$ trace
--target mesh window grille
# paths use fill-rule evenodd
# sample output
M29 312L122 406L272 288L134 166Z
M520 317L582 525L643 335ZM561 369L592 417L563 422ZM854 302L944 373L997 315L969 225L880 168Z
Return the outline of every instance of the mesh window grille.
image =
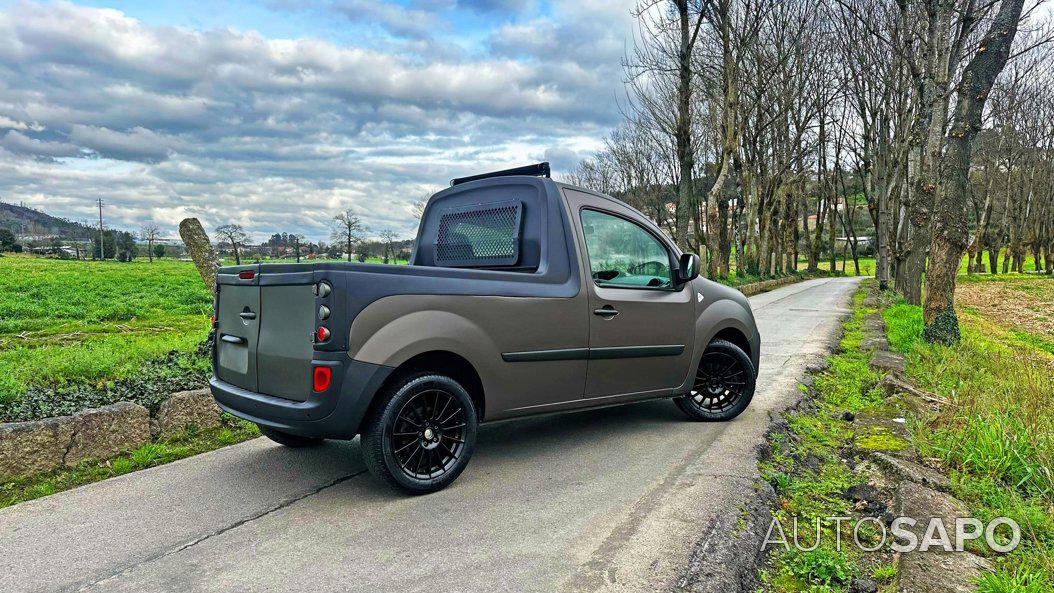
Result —
M453 209L441 215L436 240L435 260L438 265L458 267L515 265L519 258L519 242L522 207L521 202L497 202Z

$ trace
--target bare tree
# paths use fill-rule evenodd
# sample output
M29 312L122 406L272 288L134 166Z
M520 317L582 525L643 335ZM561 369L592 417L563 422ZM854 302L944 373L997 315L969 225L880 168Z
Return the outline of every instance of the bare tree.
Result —
M246 233L241 225L232 223L218 226L215 230L218 235L225 241L230 244L235 258L236 265L241 265L239 245L244 245L249 239L249 235Z
M346 246L346 251L347 261L352 261L353 246L364 240L367 227L363 224L358 216L354 214L351 208L337 214L333 219L333 227L331 233L331 239L336 242Z
M154 252L154 244L160 237L160 233L159 228L155 225L149 224L143 226L140 231L140 239L147 243L148 259L152 264Z
M395 250L394 243L398 240L398 236L392 229L383 229L380 233L380 238L383 244L383 263L388 264L391 260L395 258Z
M999 10L971 60L964 69L943 163L947 180L941 191L937 204L927 281L926 299L924 304L925 338L931 342L954 343L960 339L958 320L953 306L956 277L968 243L967 205L970 188L969 177L973 141L981 127L985 103L989 93L1008 60L1022 13L1024 0L1002 0Z

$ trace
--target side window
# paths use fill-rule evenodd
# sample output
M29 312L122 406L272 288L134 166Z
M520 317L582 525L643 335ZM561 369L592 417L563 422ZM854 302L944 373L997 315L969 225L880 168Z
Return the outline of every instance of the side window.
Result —
M673 286L668 251L662 243L642 227L619 217L588 209L581 211L581 221L584 232L592 278L599 287L667 288Z

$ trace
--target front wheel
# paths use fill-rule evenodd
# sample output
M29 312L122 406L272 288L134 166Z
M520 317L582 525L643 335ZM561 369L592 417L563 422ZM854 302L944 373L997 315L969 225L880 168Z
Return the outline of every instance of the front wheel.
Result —
M689 393L674 400L677 406L693 420L704 421L728 421L739 415L749 405L755 390L755 369L747 353L737 346L727 341L718 339L709 344L700 361L693 387Z
M365 464L373 474L394 487L413 494L423 494L437 491L452 483L465 468L474 450L478 421L476 409L468 392L455 380L447 376L430 373L417 373L404 378L385 391L379 404L372 412L362 434L362 453Z

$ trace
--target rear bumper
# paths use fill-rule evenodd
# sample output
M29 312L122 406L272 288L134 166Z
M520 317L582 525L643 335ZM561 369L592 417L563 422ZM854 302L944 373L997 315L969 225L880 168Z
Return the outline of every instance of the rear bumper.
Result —
M333 380L329 389L322 393L312 393L307 401L299 402L247 390L225 382L214 376L210 379L210 389L218 405L224 410L240 418L285 432L304 436L334 439L351 439L358 433L361 422L374 396L394 370L394 368L355 361L348 358L346 352L332 358L325 353L315 353L331 360L315 360L312 364L324 364L333 368Z

